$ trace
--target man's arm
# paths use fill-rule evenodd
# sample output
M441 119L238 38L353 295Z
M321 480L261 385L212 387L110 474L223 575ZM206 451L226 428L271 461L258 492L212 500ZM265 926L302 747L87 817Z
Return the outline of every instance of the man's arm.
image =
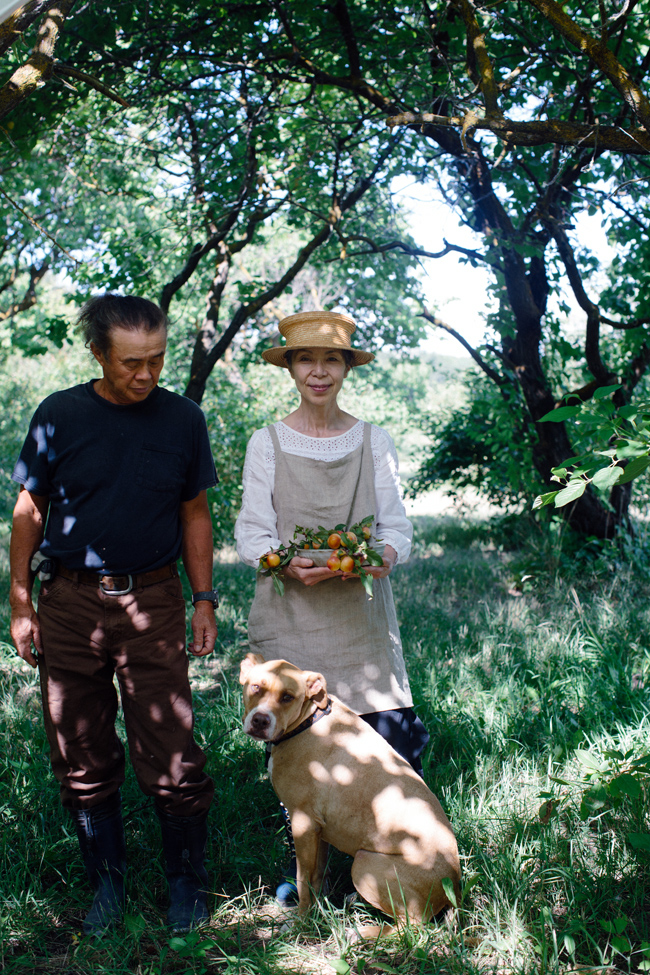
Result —
M10 626L11 638L21 658L27 661L32 667L37 667L37 660L32 651L32 641L37 652L42 652L41 636L38 618L32 603L33 576L31 570L31 558L41 545L49 506L49 497L35 495L21 487L14 510L12 531L10 545L10 570L11 574L10 595L11 619Z
M180 516L183 529L183 543L182 558L193 592L210 591L213 587L213 545L212 526L206 491L202 491L191 501L181 503ZM196 604L191 622L194 640L188 649L196 656L205 656L213 651L217 633L217 627L213 605L203 599Z

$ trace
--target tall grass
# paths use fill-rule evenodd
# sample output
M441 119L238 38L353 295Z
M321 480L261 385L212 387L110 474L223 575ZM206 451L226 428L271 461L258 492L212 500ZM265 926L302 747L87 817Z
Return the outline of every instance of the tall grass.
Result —
M5 744L0 762L1 845L0 962L6 972L65 973L268 973L379 972L416 973L640 971L650 937L650 855L639 838L649 833L648 771L633 760L650 752L650 589L643 535L637 537L635 561L614 545L569 548L569 539L512 521L479 523L418 518L414 558L394 575L394 589L416 705L432 735L425 762L427 780L447 810L458 836L464 874L463 928L445 919L376 944L349 944L348 933L367 913L363 905L345 906L349 885L346 857L333 856L333 891L302 924L285 929L271 898L286 855L277 803L265 775L262 749L242 734L238 664L246 648L245 618L253 591L252 571L238 565L219 565L221 596L219 653L192 664L198 734L218 789L210 817L210 872L214 893L211 926L186 938L170 939L163 927L165 892L155 816L129 773L123 791L130 867L128 915L123 929L94 944L78 936L89 895L70 824L61 811L49 767L34 675L5 644L0 654L0 723ZM344 639L333 620L332 641ZM0 621L7 639L7 604Z

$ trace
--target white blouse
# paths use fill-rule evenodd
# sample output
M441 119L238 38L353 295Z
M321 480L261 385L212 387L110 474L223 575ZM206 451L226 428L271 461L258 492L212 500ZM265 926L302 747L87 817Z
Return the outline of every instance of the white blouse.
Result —
M243 492L242 507L235 526L235 537L240 560L257 569L260 556L283 543L277 536L277 518L273 503L273 491L275 476L275 453L271 436L266 427L253 434L248 444L243 473ZM413 530L405 512L400 485L397 454L391 436L382 428L371 425L371 447L374 461L375 491L377 505L375 529L377 537L396 551L398 562L405 562L410 554ZM311 437L297 432L281 421L274 424L281 448L286 453L328 461L337 460L356 449L363 441L364 422L359 420L351 429L337 436L324 438Z

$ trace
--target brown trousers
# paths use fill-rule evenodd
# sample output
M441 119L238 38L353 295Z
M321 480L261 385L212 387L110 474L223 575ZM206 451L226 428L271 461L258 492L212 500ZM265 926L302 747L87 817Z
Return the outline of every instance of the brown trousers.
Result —
M90 809L117 791L124 780L125 750L115 731L118 701L114 675L118 682L131 761L141 790L171 815L190 816L208 810L214 791L212 780L203 772L205 756L193 738L193 715L185 642L185 609L180 580L175 577L121 596L107 595L94 585L78 584L59 576L42 585L37 606L44 648L39 663L45 725L50 746L53 771L61 787L61 797L64 807Z

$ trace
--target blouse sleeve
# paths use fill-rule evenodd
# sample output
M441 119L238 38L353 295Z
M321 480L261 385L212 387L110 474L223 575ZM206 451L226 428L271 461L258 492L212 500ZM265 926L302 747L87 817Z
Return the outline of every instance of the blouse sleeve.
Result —
M391 437L386 431L378 427L373 427L373 454L375 462L375 490L377 505L376 527L377 537L396 551L398 563L406 562L410 554L413 534L413 527L406 515L400 483L397 453Z
M252 567L257 568L260 557L273 548L277 548L282 544L277 534L277 517L273 504L272 490L274 481L274 470L269 468L267 456L266 430L255 431L247 447L243 476L243 493L241 510L235 525L235 536L237 552L241 560Z

